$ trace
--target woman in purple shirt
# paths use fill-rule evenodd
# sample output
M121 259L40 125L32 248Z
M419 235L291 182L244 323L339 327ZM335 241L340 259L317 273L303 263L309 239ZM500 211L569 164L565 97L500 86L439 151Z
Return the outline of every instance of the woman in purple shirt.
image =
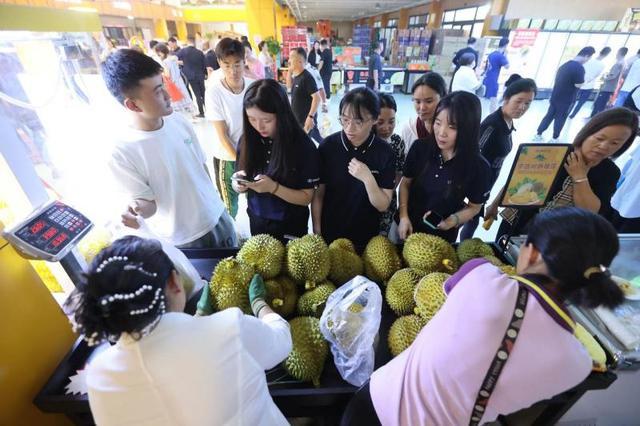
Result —
M518 276L509 277L484 259L470 260L444 284L447 302L421 331L412 345L372 375L370 381L359 390L346 410L342 421L342 425L447 425L480 424L519 410L568 390L583 381L592 370L592 362L586 350L574 336L575 323L566 307L566 303L594 307L603 305L612 309L623 301L623 293L611 279L608 268L619 249L617 234L612 226L602 217L582 209L567 207L542 213L534 218L526 244L521 247L517 265ZM497 365L501 370L493 375Z

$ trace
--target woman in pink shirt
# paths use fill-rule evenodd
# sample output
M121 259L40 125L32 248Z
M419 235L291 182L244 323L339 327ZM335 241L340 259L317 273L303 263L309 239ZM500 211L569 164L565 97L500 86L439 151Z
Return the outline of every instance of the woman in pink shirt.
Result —
M604 218L582 209L569 207L544 212L534 218L526 244L521 247L517 265L518 277L509 277L482 258L469 261L445 283L446 303L421 331L412 345L390 362L373 373L369 383L359 390L346 410L342 420L342 425L448 425L481 424L530 406L538 401L550 398L579 384L591 371L592 363L587 351L573 335L575 325L566 307L566 301L578 305L616 307L623 299L622 292L611 279L608 267L619 250L617 233Z

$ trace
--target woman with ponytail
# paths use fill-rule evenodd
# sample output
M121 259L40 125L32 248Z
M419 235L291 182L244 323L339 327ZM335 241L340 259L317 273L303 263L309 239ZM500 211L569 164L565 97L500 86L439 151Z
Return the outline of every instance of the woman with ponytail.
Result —
M184 289L173 265L158 241L129 236L118 240L98 254L90 266L84 280L70 298L66 306L72 312L75 328L91 346L107 341L114 343L93 357L87 369L88 396L93 417L97 425L149 424L158 425L193 425L238 423L256 425L288 424L269 395L264 372L286 358L292 346L288 323L266 305L264 284L258 274L254 276L249 289L249 298L255 317L243 314L238 308L231 308L206 317L194 317L183 313L186 300Z
M428 321L408 348L372 375L370 381L358 391L345 411L341 425L366 425L387 424L402 425L481 424L494 421L498 415L507 415L559 394L581 383L592 371L592 361L587 351L574 335L575 324L567 307L568 302L580 306L614 308L623 301L623 294L611 278L609 267L619 249L617 234L609 221L596 214L573 206L543 212L533 219L526 242L521 248L517 263L517 275L509 276L483 258L470 260L443 284L447 299L441 309Z

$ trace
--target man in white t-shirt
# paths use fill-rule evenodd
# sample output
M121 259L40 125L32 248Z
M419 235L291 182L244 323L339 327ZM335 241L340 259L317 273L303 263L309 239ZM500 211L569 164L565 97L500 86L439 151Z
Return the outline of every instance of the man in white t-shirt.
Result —
M622 76L624 80L617 96L615 106L618 107L623 106L629 94L636 86L640 85L640 61L638 60L640 57L640 48L636 55L628 59L627 64Z
M243 101L246 90L253 80L244 77L244 48L239 41L224 37L216 46L216 54L222 73L222 77L211 84L205 94L206 117L212 121L217 137L214 152L215 181L224 203L231 216L235 218L238 208L238 195L233 189L231 183L231 177L235 171L235 163L238 144L243 134Z
M604 47L600 52L597 58L594 58L586 62L583 66L585 70L585 74L584 81L585 81L578 92L575 107L569 117L570 118L574 118L582 107L587 101L593 92L596 82L604 70L605 66L603 61L606 56L608 56L611 51L611 47Z
M115 146L109 165L118 188L128 198L129 206L122 216L124 225L134 228L139 226L137 216L148 218L152 230L176 246L183 248L236 247L237 241L233 221L225 211L221 201L213 186L206 168L204 155L191 125L178 114L172 114L170 97L163 84L162 67L150 57L131 49L122 49L109 56L104 62L102 72L107 87L111 93L128 111L132 120L129 128L123 129Z

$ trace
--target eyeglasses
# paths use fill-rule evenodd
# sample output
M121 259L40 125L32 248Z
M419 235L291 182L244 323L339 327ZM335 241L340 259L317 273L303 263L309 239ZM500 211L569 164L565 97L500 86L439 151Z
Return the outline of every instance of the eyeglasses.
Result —
M371 119L364 120L358 119L354 119L343 116L340 116L338 120L343 128L346 128L351 126L352 124L355 129L360 130L367 123L371 121Z
M244 63L242 62L238 62L231 64L223 62L220 64L223 69L230 70L238 70L243 69L244 65Z

